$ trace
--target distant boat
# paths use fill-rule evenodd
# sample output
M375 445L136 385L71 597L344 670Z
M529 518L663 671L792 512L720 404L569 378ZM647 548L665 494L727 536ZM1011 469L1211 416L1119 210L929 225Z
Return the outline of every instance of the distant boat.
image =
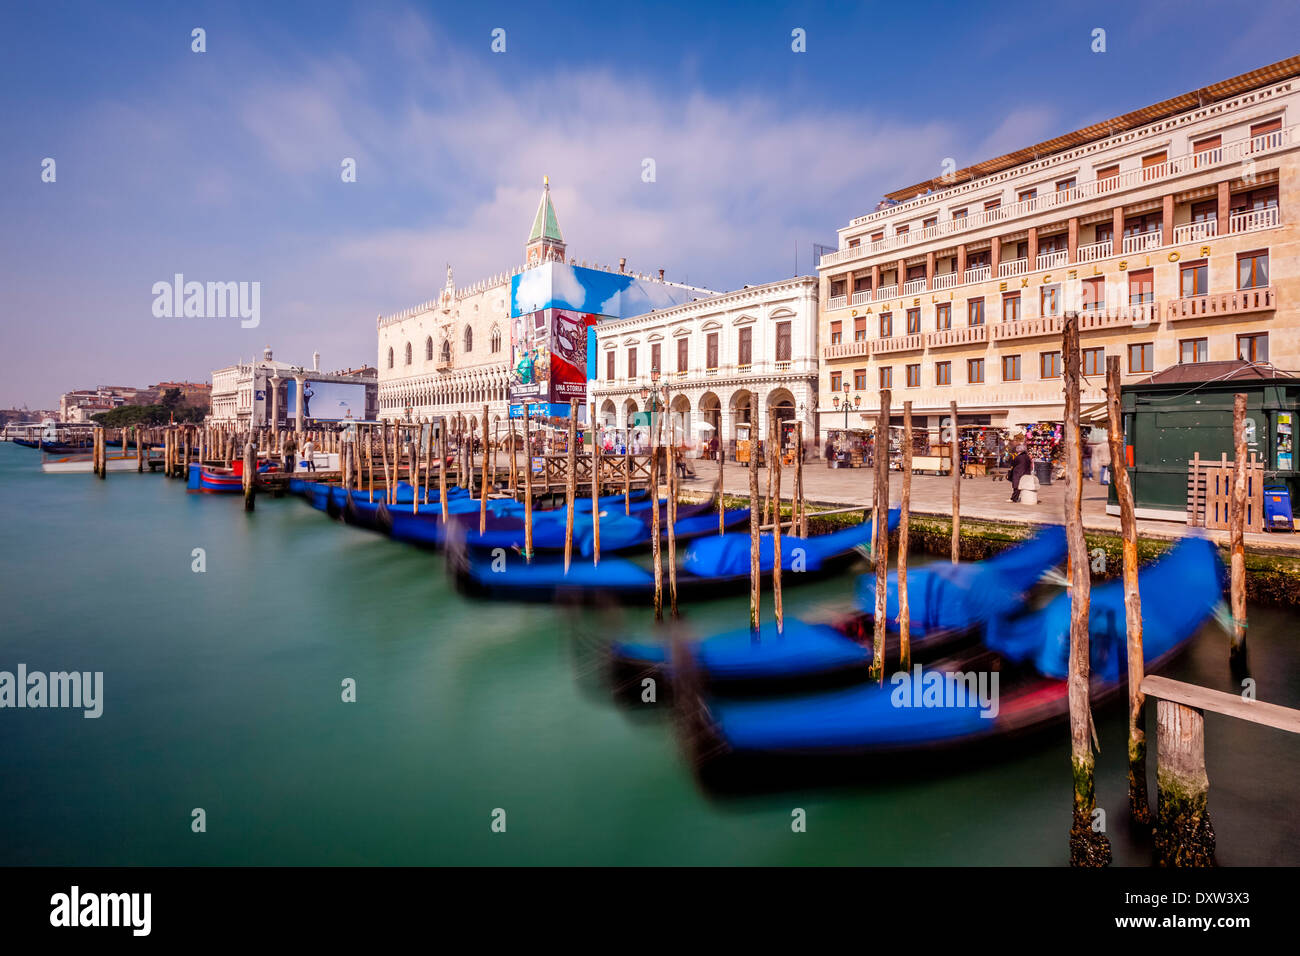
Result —
M42 471L51 474L91 474L94 470L93 456L80 454L46 458L42 463ZM119 472L136 471L138 467L136 456L133 454L129 456L107 456L105 469L109 472Z
M205 493L222 494L243 493L243 480L242 473L237 473L235 469L209 466L198 463L190 463L189 468L187 490Z

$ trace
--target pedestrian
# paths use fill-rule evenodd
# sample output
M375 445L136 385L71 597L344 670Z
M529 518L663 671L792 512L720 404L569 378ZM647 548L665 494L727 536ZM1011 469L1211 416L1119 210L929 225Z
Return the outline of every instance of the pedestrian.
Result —
M1033 463L1024 446L1019 444L1008 478L1012 485L1012 492L1010 501L1019 503L1020 499L1020 479L1032 473Z
M285 472L291 474L296 470L296 459L297 443L293 432L289 432L282 446L282 467Z
M1098 480L1103 485L1108 485L1110 480L1110 471L1111 459L1108 441L1094 444L1093 460L1098 469Z
M314 460L314 443L309 436L302 446L302 456L304 469L313 472L316 470Z
M1082 445L1082 477L1090 480L1093 476L1093 463L1094 445L1091 440L1091 435L1088 441Z

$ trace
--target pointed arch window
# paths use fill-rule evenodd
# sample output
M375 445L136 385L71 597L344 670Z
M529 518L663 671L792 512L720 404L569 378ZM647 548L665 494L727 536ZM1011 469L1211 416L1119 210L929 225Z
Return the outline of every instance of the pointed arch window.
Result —
M426 356L426 360L432 360L434 349L433 340L430 335L426 340L426 346L425 350Z
M440 356L440 360L444 362L449 362L451 359L451 346L449 340L444 340L441 345Z
M500 352L502 344L502 338L500 329L497 326L492 329L490 340L490 352L495 353Z
M390 347L387 354L387 365L390 369L394 367L394 350Z
M412 346L409 341L405 346L405 364L409 366L412 362Z
M464 331L464 351L467 353L471 352L473 347L473 332L472 327L467 326Z

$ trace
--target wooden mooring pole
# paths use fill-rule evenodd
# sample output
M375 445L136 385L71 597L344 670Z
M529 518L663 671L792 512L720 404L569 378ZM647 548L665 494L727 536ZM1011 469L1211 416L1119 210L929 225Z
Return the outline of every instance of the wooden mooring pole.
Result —
M751 412L749 448L750 531L751 547L750 576L750 628L755 640L758 636L759 628L761 571L760 562L760 511L758 469L758 402L756 396L751 394Z
M590 409L589 427L592 437L591 472L592 534L593 538L593 565L598 565L600 556L600 519L599 506L600 484L600 435L596 423L596 402L591 402Z
M1132 484L1128 470L1120 402L1121 397L1120 356L1113 355L1106 358L1106 386L1108 421L1108 439L1111 456L1111 471L1120 511L1127 655L1129 732L1127 742L1130 811L1135 823L1150 824L1151 818L1147 789L1144 697L1141 688L1144 672L1143 635L1138 577L1137 534Z
M873 659L869 676L883 686L887 635L887 581L889 554L888 512L889 508L889 462L891 389L880 389L879 394L879 408L874 439L874 459L872 553L876 574L876 594L873 637Z
M911 669L910 646L910 608L907 587L907 570L909 543L909 521L913 458L912 401L904 401L904 427L902 445L902 461L903 465L897 567L898 620L899 632L899 670L907 674Z
M958 425L957 403L953 400L950 404L951 439L952 516L951 555L951 563L955 564L960 562L960 508L961 486L960 437Z
M659 492L659 449L655 430L653 425L650 432L650 461L649 465L651 502L651 534L652 560L654 575L654 615L656 623L662 621L662 586L663 578ZM662 414L659 418L660 425L662 421Z
M1229 647L1229 660L1234 672L1244 670L1246 659L1246 593L1244 543L1244 530L1246 522L1247 476L1247 451L1246 428L1247 394L1237 392L1234 396L1233 416L1234 454L1233 483L1229 514L1230 560L1230 598L1232 625Z
M1205 765L1204 717L1200 710L1174 701L1162 699L1157 701L1157 787L1158 817L1152 835L1152 844L1155 863L1162 867L1211 867L1215 865L1216 838L1208 813L1209 780Z
M441 518L444 523L448 520L449 512L447 494L447 426L447 421L445 417L441 423L438 436L439 452L439 487L441 511Z
M256 452L251 433L244 447L243 460L243 476L244 510L251 513L255 507L256 485Z
M482 412L483 458L480 488L480 534L485 534L486 528L487 503L489 491L488 471L490 458L488 436L488 419L489 411L488 406L484 404Z
M567 457L565 538L564 551L564 568L567 575L571 562L573 544L575 509L577 489L576 480L577 453L576 449L577 433L577 418L579 403L573 398L570 402Z
M719 536L725 532L725 517L724 486L723 482L725 458L725 448L722 443L719 430L718 439L718 468L717 491L718 527Z
M806 537L806 505L804 489L803 472L804 442L803 421L796 422L797 451L795 461L795 472L792 509L791 534L801 537Z
M530 404L525 402L523 407L524 413L524 437L525 457L524 466L525 488L525 561L531 562L533 550L533 517L532 470L531 461L532 453L530 421Z
M1095 807L1095 764L1092 746L1095 733L1091 716L1089 692L1090 664L1089 610L1090 606L1090 569L1082 517L1082 453L1080 427L1080 365L1078 312L1065 313L1063 324L1063 356L1065 395L1064 433L1065 477L1064 515L1070 561L1071 603L1068 685L1073 783L1073 809L1069 843L1071 865L1078 867L1104 866L1111 862L1111 848L1105 833L1092 827Z
M770 421L770 436L773 450L770 455L770 483L773 489L773 596L775 621L778 634L783 634L782 562L781 531L782 522L781 509L781 422L773 417Z
M676 537L675 526L677 519L678 475L679 450L675 444L670 444L668 467L667 533L668 551L668 566L670 601L670 611L673 621L678 619L676 561Z

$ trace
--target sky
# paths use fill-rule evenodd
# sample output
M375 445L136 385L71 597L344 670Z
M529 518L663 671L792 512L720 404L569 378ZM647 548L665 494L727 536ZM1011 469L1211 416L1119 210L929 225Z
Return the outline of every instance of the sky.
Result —
M721 291L813 272L812 243L835 244L836 230L874 207L882 194L939 175L947 158L959 168L1294 55L1300 3L1015 3L423 3L20 3L10 0L0 16L0 407L51 408L71 388L210 380L210 371L273 348L277 359L337 369L376 363L376 318L437 297L450 264L463 285L518 266L546 174L571 257L631 269ZM260 323L252 328L232 317L158 317L153 287L179 273L188 281L260 283ZM205 52L192 50L194 29L204 30ZM343 182L346 159L355 160L356 182Z

